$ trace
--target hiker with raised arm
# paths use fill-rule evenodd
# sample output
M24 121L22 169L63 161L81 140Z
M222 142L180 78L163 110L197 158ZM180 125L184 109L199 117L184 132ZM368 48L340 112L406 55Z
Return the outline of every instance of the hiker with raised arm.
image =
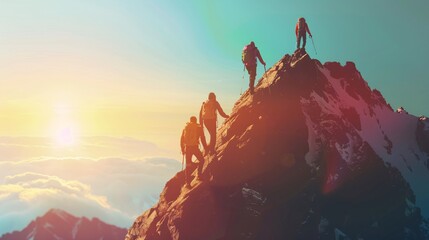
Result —
M249 75L249 90L252 95L254 92L254 84L256 76L257 63L257 59L265 66L266 64L262 58L262 57L257 47L256 47L254 42L252 41L247 45L243 48L242 55L242 61Z
M303 43L302 48L305 49L306 43L306 34L308 33L311 39L312 37L312 35L307 24L305 19L302 17L300 17L297 22L295 30L297 42L297 49L301 48L300 47L301 37L303 41Z
M215 93L211 92L210 92L206 101L204 101L201 107L200 112L200 116L199 114L201 124L206 127L210 135L210 140L208 146L208 152L210 152L214 153L215 149L217 124L217 113L218 111L220 115L225 118L229 118L229 114L228 116L223 110L219 103L216 99L216 97Z
M192 157L196 156L198 163L197 179L200 179L204 162L204 158L199 146L200 140L205 150L207 148L207 144L204 135L203 129L200 124L197 123L197 118L194 116L190 117L190 122L186 123L186 125L182 132L180 143L181 147L182 154L185 155L186 162L185 175L186 186L190 188L192 169L189 168L192 164Z

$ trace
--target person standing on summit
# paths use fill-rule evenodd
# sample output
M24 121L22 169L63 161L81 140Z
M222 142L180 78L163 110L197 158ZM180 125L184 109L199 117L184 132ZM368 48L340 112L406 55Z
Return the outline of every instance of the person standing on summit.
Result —
M256 76L257 63L257 59L255 58L258 58L261 63L265 66L266 64L262 58L260 53L258 49L253 41L250 42L250 43L243 48L242 55L242 61L249 74L249 89L251 94L255 93L254 92L254 84Z
M229 118L229 117L223 110L219 103L216 99L216 97L215 93L211 92L210 92L208 96L208 100L204 101L201 107L199 116L201 124L206 127L210 135L210 141L208 144L208 151L210 152L214 152L215 148L216 139L217 117L217 113L218 111L220 115L225 118Z
M305 49L306 43L306 33L308 33L311 38L312 36L305 19L302 17L300 17L297 22L295 30L297 41L297 49L301 48L300 47L300 42L302 37L303 41L303 43L302 48Z

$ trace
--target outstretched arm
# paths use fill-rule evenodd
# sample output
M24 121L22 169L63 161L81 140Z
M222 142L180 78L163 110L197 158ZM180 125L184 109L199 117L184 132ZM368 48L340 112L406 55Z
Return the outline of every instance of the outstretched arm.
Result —
M216 102L216 106L217 110L221 116L225 118L229 118L229 117L223 110L219 103L220 102Z
M262 57L258 49L256 49L256 54L260 62L264 65L266 65L266 64L262 58Z
M312 37L312 35L309 29L308 24L306 24L306 29L307 33L311 36L309 37Z

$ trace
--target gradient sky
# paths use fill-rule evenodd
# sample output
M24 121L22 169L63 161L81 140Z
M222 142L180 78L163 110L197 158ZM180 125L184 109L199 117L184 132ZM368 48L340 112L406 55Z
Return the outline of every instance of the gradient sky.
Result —
M317 56L309 40L307 47L309 55L322 61L354 62L371 87L379 90L394 109L401 105L413 115L429 115L427 92L429 88L429 72L427 68L429 53L429 2L425 0L400 1L384 0L327 0L300 1L278 0L273 1L227 0L206 1L142 0L115 1L111 0L74 1L56 0L1 0L0 5L0 142L0 165L6 165L0 177L0 186L5 192L19 187L11 180L25 178L56 182L65 182L74 180L66 171L55 175L55 171L33 172L33 161L39 157L62 158L79 157L88 158L105 167L112 163L103 159L114 157L126 158L123 165L135 166L135 160L153 156L179 158L179 135L190 115L197 115L201 104L213 90L225 111L230 112L241 91L247 88L247 75L242 79L241 49L246 44L254 40L269 68L283 56L295 50L294 26L298 17L304 16L313 35L317 50ZM116 194L103 192L97 188L101 174L90 177L77 179L85 189L93 187L88 196L101 196L122 214L113 224L124 218L131 222L134 214L140 214L150 202L143 203L139 195L130 196L136 202L133 210L120 210L121 201L110 198ZM170 166L158 180L156 187L150 187L148 194L157 196L163 184L180 166L163 163L164 159L157 166ZM0 199L12 204L13 195L6 193ZM153 162L145 160L139 169L147 169ZM99 145L86 145L99 135ZM117 172L118 182L123 182L124 172ZM12 215L3 215L5 222L10 221ZM9 228L25 225L23 221ZM34 217L27 215L25 223ZM140 186L137 182L133 188L137 190ZM259 66L258 79L263 69ZM58 189L59 200L63 190ZM88 206L95 203L89 199ZM42 210L33 213L42 214Z
M381 0L373 1L349 1L337 0L315 1L251 1L247 0L187 1L119 1L5 0L0 2L0 135L15 136L55 136L65 134L80 136L104 135L109 136L128 136L151 141L171 150L175 150L182 127L191 114L197 114L201 103L210 91L215 91L221 104L228 113L242 90L247 88L247 81L242 81L241 48L251 40L255 41L268 65L274 65L285 53L293 53L295 46L294 27L297 17L305 16L313 34L317 50L316 56L310 42L307 48L310 55L322 61L353 61L371 87L379 89L394 109L402 105L411 113L417 115L429 115L426 92L429 87L429 73L426 66L429 53L429 2L424 0L402 1Z

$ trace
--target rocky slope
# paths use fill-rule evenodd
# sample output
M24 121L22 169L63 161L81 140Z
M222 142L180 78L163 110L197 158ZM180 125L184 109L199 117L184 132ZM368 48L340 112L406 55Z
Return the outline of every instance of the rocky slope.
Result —
M4 235L0 237L0 240L91 240L101 239L106 240L112 240L123 239L126 234L126 229L119 228L105 223L96 218L91 219L91 220L85 217L79 218L75 217L64 211L56 209L52 209L43 216L38 218L30 223L28 226L21 231L16 231Z
M311 58L302 49L291 55L286 55L263 75L252 96L247 92L237 101L230 116L218 130L215 155L206 156L203 181L194 180L191 188L184 187L184 173L180 172L166 184L158 204L136 219L126 236L126 240L143 239L152 240L245 239L429 239L425 217L429 216L429 193L425 185L429 180L429 124L411 115L395 113L377 90L371 90L352 62L348 62L343 66L334 62L322 63Z

